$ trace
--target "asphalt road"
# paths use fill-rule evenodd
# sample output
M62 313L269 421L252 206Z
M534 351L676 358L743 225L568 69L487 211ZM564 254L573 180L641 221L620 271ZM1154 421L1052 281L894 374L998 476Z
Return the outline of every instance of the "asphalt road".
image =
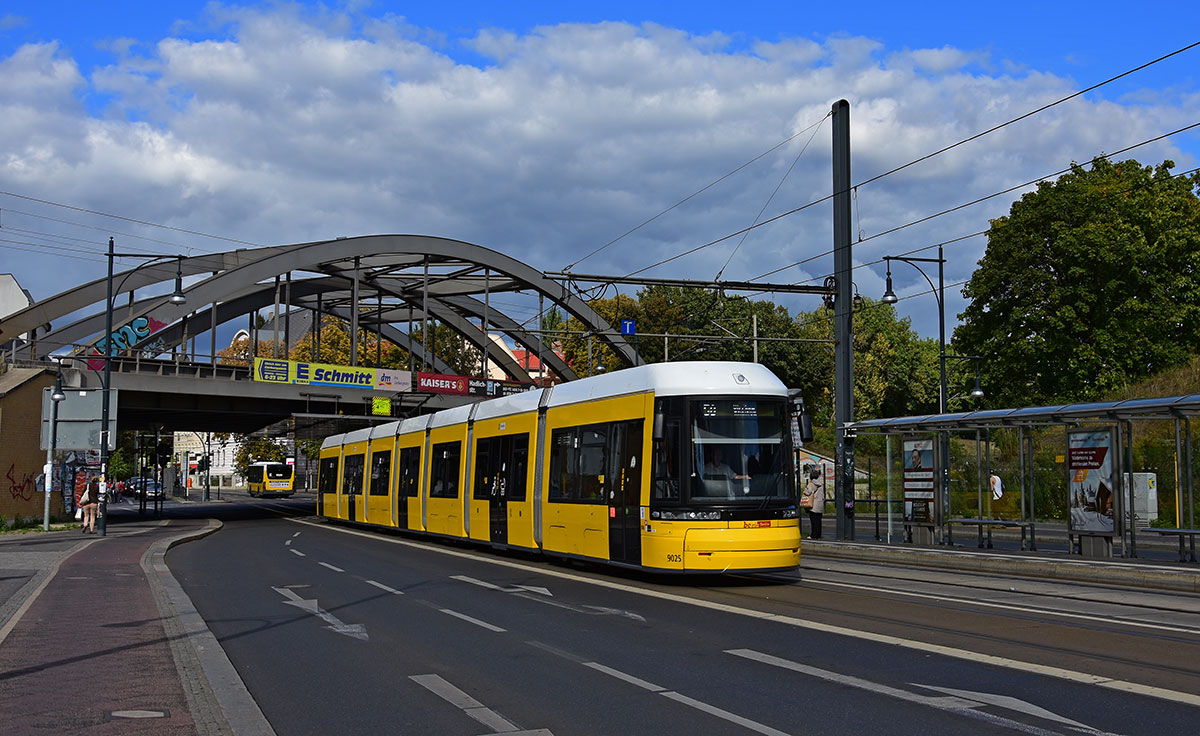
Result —
M306 515L312 501L245 501L220 506L226 525L216 534L172 549L166 560L278 734L357 732L429 734L543 733L564 734L806 734L1109 733L1138 734L1191 733L1200 715L1200 603L1193 597L814 559L796 576L668 579L525 557L318 522Z

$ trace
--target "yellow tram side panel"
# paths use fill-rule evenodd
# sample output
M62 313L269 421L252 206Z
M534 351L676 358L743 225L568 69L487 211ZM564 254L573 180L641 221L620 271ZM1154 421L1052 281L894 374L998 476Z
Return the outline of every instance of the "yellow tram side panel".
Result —
M529 438L525 492L524 501L507 501L507 545L535 549L536 545L534 531L534 482L536 475L537 411L475 421L473 443L485 438L528 434ZM471 449L472 457L472 471L471 496L468 501L470 510L470 536L473 540L487 542L490 537L490 502L486 499L475 499L473 483L477 459L474 445Z
M368 523L384 526L394 526L392 509L394 494L390 489L395 487L395 479L391 477L394 470L395 462L396 436L392 435L370 440L369 444L370 454L366 460L364 475L365 488L364 492L366 519ZM387 451L391 453L388 464L389 482L389 492L385 495L374 495L370 494L371 478L371 470L374 466L374 455Z
M653 521L642 528L643 565L666 570L695 571L756 570L787 569L798 567L800 561L801 533L798 519L773 519L758 521L710 522L702 521Z
M337 518L338 498L338 490L341 486L342 449L341 445L322 448L319 453L319 463L329 458L337 458L337 463L334 484L335 493L322 493L321 478L318 479L318 506L323 517ZM323 467L319 464L318 467Z
M413 531L425 531L422 515L424 494L419 490L425 488L426 462L425 431L418 431L396 436L396 440L393 475L391 482L392 495L396 497L396 503L406 505L407 524L397 526ZM418 478L417 485L418 491L415 496L403 496L399 487L401 470L398 464L399 456L402 451L415 447L418 451Z
M464 512L465 506L464 495L467 491L464 469L468 453L466 446L466 423L459 423L442 427L433 428L429 434L429 446L431 453L433 447L441 443L456 441L460 443L459 459L457 471L458 481L458 494L453 498L433 497L430 476L432 470L434 458L424 459L422 466L422 494L425 505L425 530L431 533L457 537L466 537Z
M600 423L644 419L650 419L653 407L653 393L646 392L635 394L550 408L547 412L546 435L538 440L543 443L545 456L542 481L543 527L543 550L606 560L610 557L609 534L609 504L571 503L552 503L549 498L551 440L554 429ZM642 496L639 505L639 515L646 516L649 481L649 455L642 457ZM652 435L652 423L646 423L643 436Z

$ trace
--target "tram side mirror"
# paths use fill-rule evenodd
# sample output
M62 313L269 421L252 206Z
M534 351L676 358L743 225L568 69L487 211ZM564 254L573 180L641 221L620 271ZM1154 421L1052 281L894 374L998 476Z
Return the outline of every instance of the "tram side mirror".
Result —
M792 412L793 416L797 421L799 432L801 443L808 443L812 441L813 437L812 422L811 415L807 412L800 389L794 388L788 391L789 399L792 403Z
M653 440L661 440L663 437L664 414L660 411L656 411L654 415L653 424Z
M811 416L804 410L799 417L800 436L803 443L812 443L813 437L812 423Z

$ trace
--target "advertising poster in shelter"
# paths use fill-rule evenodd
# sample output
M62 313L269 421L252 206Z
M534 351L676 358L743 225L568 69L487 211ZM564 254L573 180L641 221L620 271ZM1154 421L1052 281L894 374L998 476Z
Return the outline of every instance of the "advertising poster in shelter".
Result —
M903 440L903 486L906 518L912 521L927 522L933 521L934 503L934 438L915 438Z
M1111 535L1114 531L1113 434L1111 429L1074 431L1068 433L1068 456L1067 460L1068 490L1070 497L1070 528L1072 532L1091 532Z

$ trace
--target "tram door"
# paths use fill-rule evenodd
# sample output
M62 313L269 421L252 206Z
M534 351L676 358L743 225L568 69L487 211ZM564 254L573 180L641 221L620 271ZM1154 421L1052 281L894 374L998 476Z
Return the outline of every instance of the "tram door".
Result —
M408 447L400 450L398 461L398 474L396 508L396 523L398 529L409 529L409 511L410 499L418 497L420 465L420 447Z
M610 443L610 475L612 482L609 486L609 522L610 560L635 564L641 564L640 536L641 524L639 514L642 467L641 460L643 421L630 421L614 423L611 427L612 435Z
M507 544L508 521L507 516L507 504L513 452L513 436L504 436L491 439L493 451L490 455L490 471L489 475L490 541L494 544Z

